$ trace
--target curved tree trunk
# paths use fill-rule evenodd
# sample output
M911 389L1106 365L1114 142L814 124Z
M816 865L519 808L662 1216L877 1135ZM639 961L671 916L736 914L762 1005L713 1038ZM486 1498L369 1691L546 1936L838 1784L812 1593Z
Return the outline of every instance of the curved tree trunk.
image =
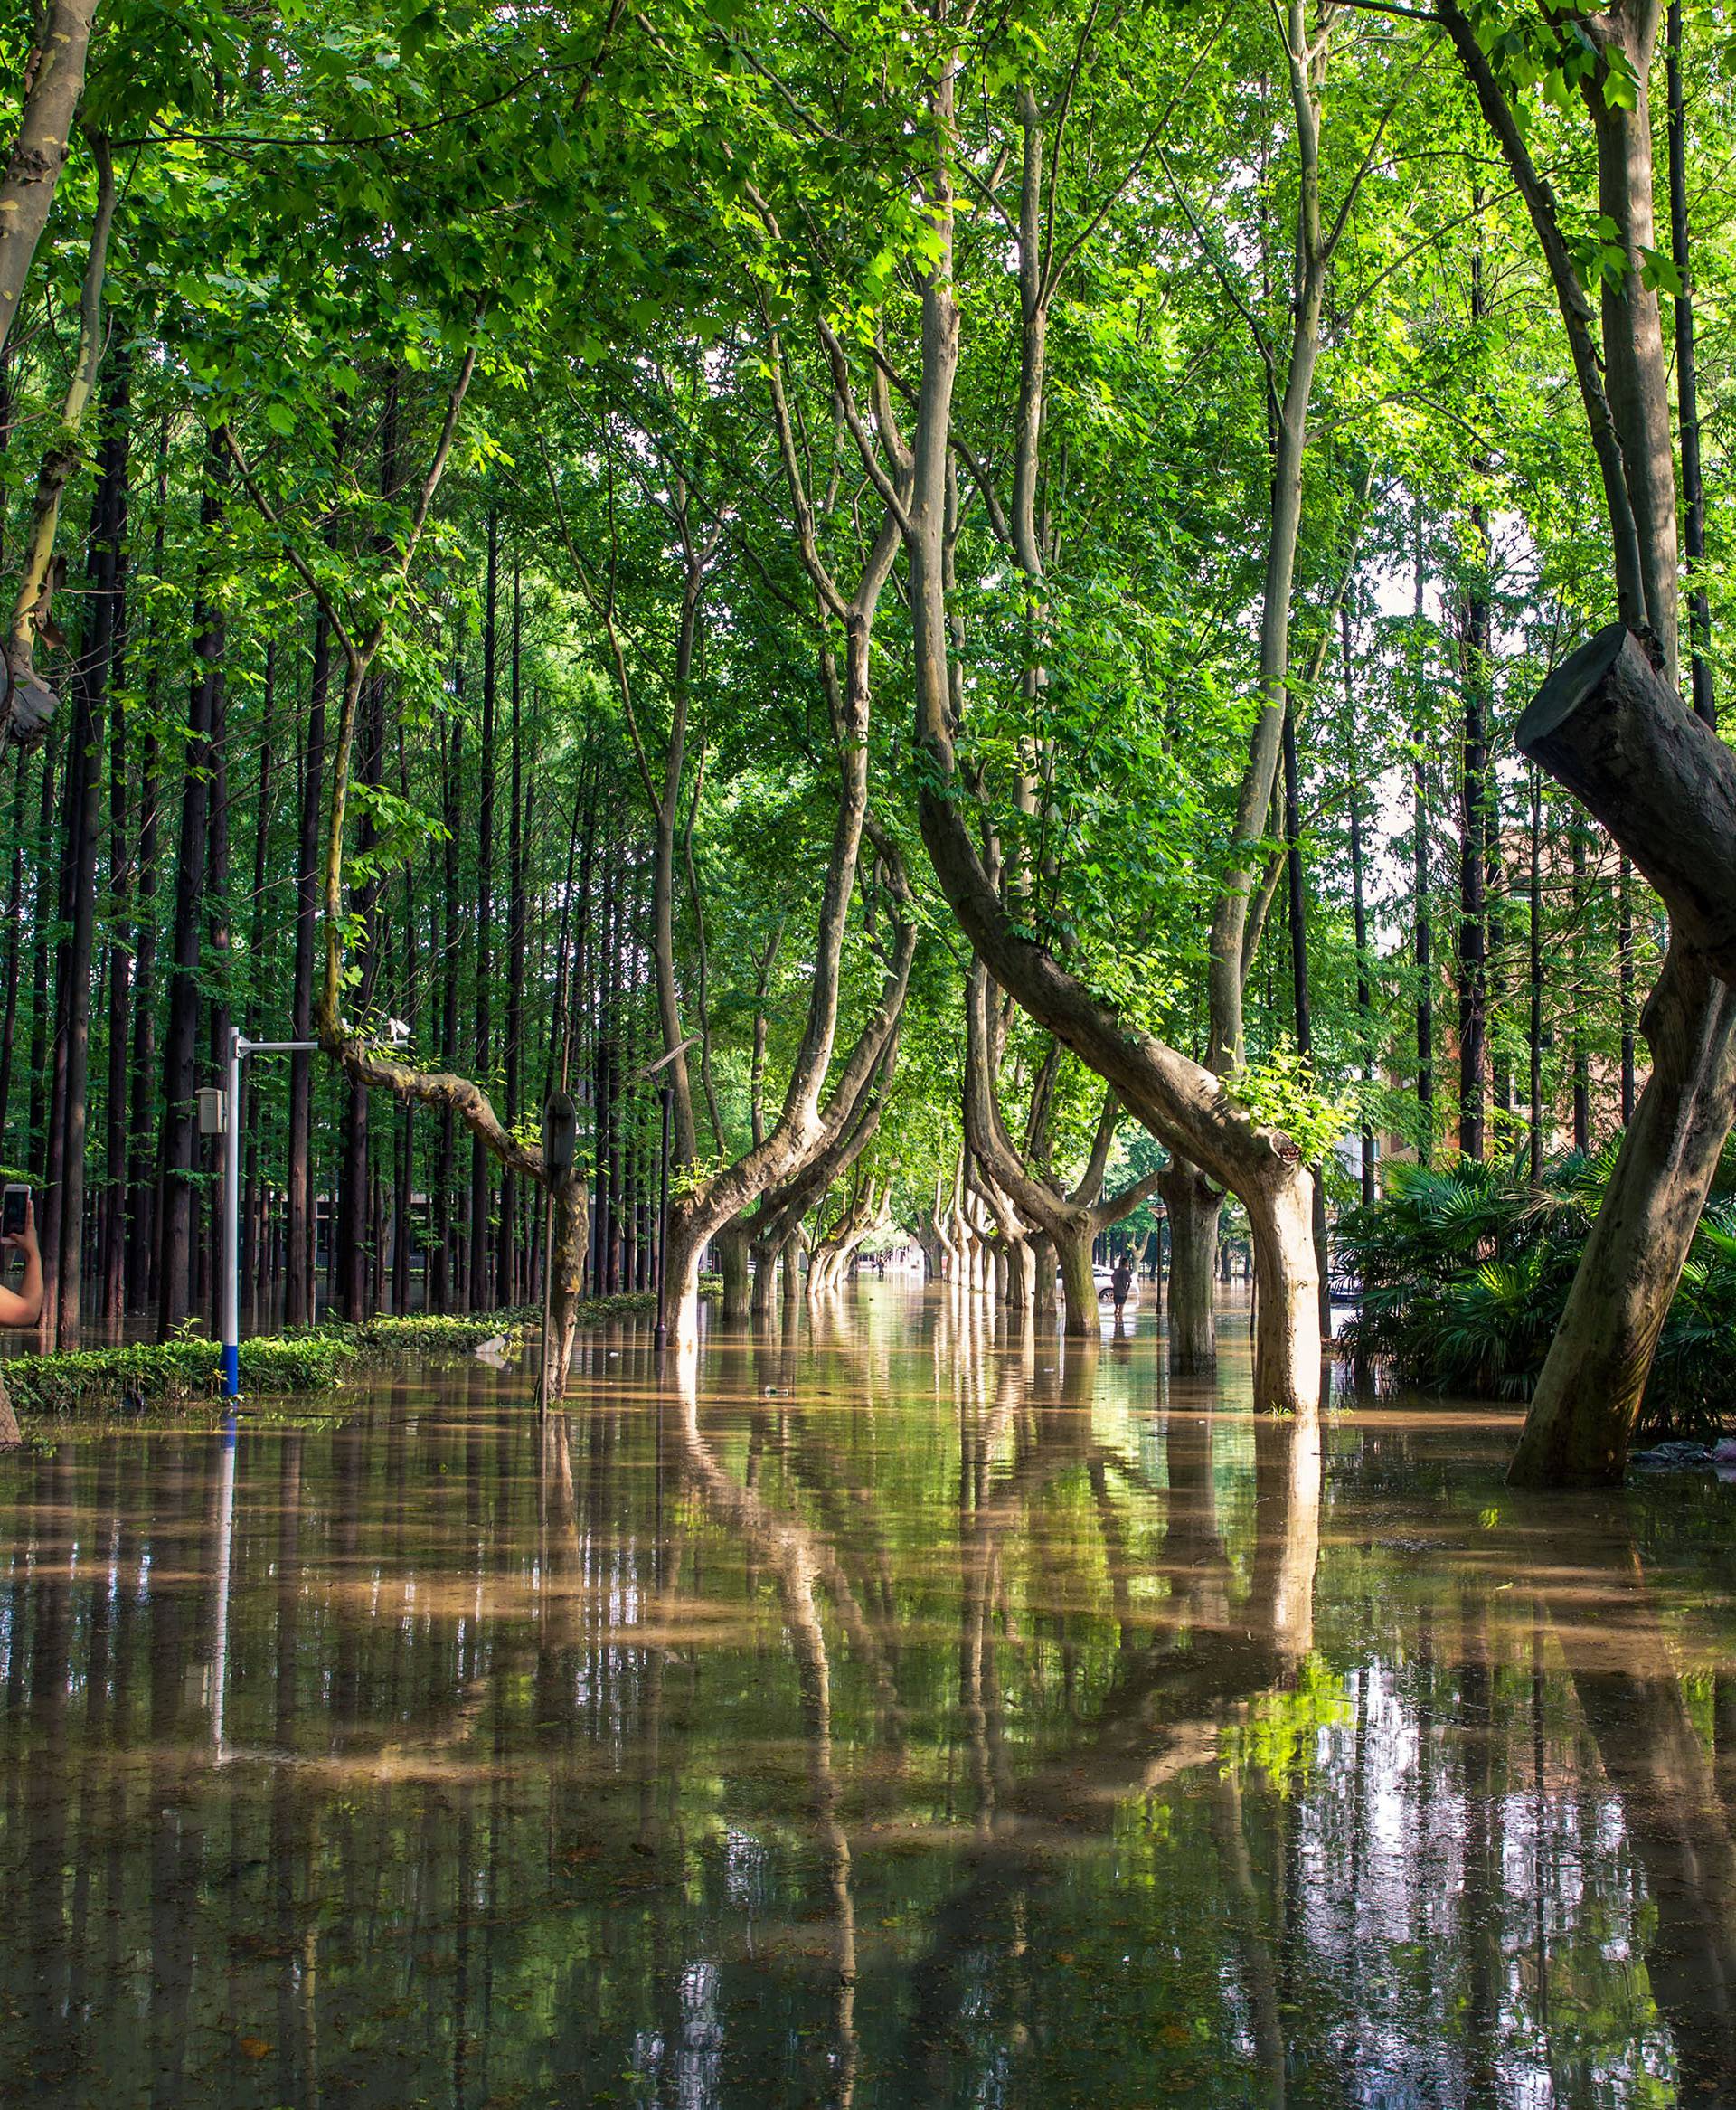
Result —
M1653 1049L1654 1068L1628 1129L1542 1373L1508 1475L1514 1486L1579 1486L1620 1482L1654 1356L1736 1108L1736 992L1673 948L1642 1022Z
M701 1260L711 1234L688 1210L671 1207L664 1263L664 1284L670 1346L691 1347L699 1338L699 1305L698 1282Z
M909 566L920 830L939 885L979 960L1029 1016L1078 1054L1162 1141L1199 1165L1242 1199L1253 1222L1262 1297L1270 1290L1275 1310L1257 1331L1254 1383L1257 1408L1313 1413L1320 1386L1316 1267L1308 1222L1313 1182L1290 1139L1255 1122L1212 1072L1140 1030L1093 994L1011 918L981 857L959 799L948 609L951 403L958 361L960 314L952 276L951 170L943 155L932 174L929 198L935 226L935 254L922 279L922 375L904 535ZM1284 449L1302 448L1311 351L1298 340L1285 393ZM929 98L938 138L953 137L956 83L943 66ZM1282 707L1281 660L1262 636L1262 674L1276 660L1261 724ZM1258 837L1270 800L1271 770L1247 837ZM1317 321L1321 279L1311 270L1306 302ZM1305 1341L1292 1320L1298 1304L1309 1314ZM1303 1236L1290 1235L1298 1206Z
M1173 1162L1162 1187L1170 1228L1170 1307L1168 1338L1168 1367L1176 1375L1195 1375L1210 1371L1217 1359L1214 1309L1222 1195L1199 1170L1178 1160Z
M785 1306L793 1305L798 1299L800 1292L800 1239L798 1234L793 1233L785 1241L782 1248L781 1296Z
M1729 751L1676 699L1679 641L1675 456L1671 442L1668 374L1655 283L1646 267L1656 241L1648 83L1660 7L1602 8L1588 19L1599 62L1580 81L1597 137L1599 207L1623 252L1624 270L1600 276L1595 316L1550 188L1534 166L1523 126L1459 0L1439 0L1438 12L1529 212L1554 286L1606 493L1620 623L1598 635L1548 681L1522 720L1518 743L1588 805L1663 894L1671 913L1673 945L1646 1012L1655 1060L1556 1334L1510 1471L1523 1483L1555 1484L1618 1479L1659 1335L1731 1114L1732 999L1688 953L1691 947L1725 975L1736 959L1726 879L1736 848L1736 790ZM1616 52L1634 92L1605 94Z

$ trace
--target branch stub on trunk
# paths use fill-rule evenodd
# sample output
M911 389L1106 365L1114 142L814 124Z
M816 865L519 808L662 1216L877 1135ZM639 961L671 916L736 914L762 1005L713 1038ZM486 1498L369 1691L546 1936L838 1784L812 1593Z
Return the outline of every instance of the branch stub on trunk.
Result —
M1678 937L1727 982L1736 983L1736 756L1690 710L1653 666L1639 638L1619 622L1599 631L1550 676L1518 723L1515 744L1577 797L1609 831L1663 898Z

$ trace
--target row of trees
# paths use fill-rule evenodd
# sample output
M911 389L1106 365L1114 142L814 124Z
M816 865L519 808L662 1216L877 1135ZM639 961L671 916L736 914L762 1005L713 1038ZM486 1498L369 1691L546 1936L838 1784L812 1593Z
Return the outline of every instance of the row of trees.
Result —
M97 13L79 120L4 346L7 561L20 581L10 645L0 1150L43 1183L53 1331L141 1313L170 1330L203 1308L211 1249L194 1095L229 1028L317 1038L328 1059L257 1076L248 1125L249 1273L262 1313L391 1303L509 1304L551 1278L562 1336L580 1292L647 1280L659 1085L671 1087L675 1187L666 1270L689 1328L703 1253L718 1250L733 1308L807 1237L822 1280L884 1218L988 1242L1010 1296L1087 1310L1090 1237L1158 1194L1170 1226L1172 1358L1207 1364L1224 1197L1252 1234L1260 1402L1309 1412L1318 1396L1321 1262L1342 1134L1430 1155L1589 1146L1636 1116L1533 1412L1525 1469L1549 1478L1618 1471L1656 1332L1730 1122L1718 940L1659 867L1656 800L1597 805L1627 856L1507 736L1539 682L1612 610L1650 646L1664 692L1623 752L1672 721L1671 683L1712 711L1720 521L1701 490L1724 370L1714 327L1696 357L1690 262L1721 270L1722 178L1693 183L1729 100L1712 18L1648 8L1303 6L805 17L552 6L505 21L471 5L309 7L267 24L208 5L173 68L166 13L139 0ZM14 43L23 151L63 63L52 9L43 43ZM570 1175L544 1163L537 1110L559 1088L582 1101L584 1150Z

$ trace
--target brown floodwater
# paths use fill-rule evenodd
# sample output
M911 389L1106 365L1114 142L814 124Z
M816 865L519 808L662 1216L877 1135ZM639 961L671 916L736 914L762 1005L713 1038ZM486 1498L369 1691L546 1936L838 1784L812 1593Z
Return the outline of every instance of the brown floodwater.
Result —
M1515 1500L1499 1482L1514 1419L1492 1408L1338 1399L1316 1429L1250 1417L1245 1335L1232 1315L1214 1382L1167 1380L1149 1320L1099 1345L1007 1336L985 1306L876 1282L820 1316L725 1330L658 1368L642 1329L586 1339L567 1412L538 1426L522 1378L469 1363L407 1370L354 1391L342 1421L75 1429L0 1465L0 2101L74 2106L619 2105L1353 2105L1379 2110L1736 2103L1736 1487L1674 1476L1609 1499Z

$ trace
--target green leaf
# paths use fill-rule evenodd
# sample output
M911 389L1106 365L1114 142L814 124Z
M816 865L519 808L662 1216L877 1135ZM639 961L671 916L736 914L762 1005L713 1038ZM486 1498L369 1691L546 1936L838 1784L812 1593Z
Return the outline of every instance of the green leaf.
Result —
M1674 260L1658 251L1642 244L1639 248L1642 262L1642 283L1647 289L1665 292L1677 298L1685 291L1685 279Z

